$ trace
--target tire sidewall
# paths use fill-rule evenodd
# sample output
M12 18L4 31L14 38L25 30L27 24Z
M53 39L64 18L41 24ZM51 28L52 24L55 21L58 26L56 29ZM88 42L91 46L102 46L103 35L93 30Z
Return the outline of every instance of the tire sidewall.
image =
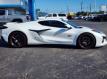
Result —
M27 44L27 38L25 34L21 32L17 31L14 32L13 32L9 35L8 42L8 46L10 47L17 48L21 48L26 46ZM20 40L24 42L23 43L20 47L16 47L12 46L12 44L11 37L15 34L19 34L22 40Z
M90 49L95 48L96 43L96 39L94 35L90 33L84 33L80 35L77 40L77 45L75 45L79 48L86 49ZM81 47L79 42L81 37L83 37L84 36L89 36L92 41L91 42L91 47Z

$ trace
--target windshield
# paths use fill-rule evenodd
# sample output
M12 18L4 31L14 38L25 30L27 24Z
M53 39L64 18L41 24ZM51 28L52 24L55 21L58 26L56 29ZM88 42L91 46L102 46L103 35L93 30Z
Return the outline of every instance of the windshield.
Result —
M71 21L64 21L73 27L76 28L80 28L79 25Z

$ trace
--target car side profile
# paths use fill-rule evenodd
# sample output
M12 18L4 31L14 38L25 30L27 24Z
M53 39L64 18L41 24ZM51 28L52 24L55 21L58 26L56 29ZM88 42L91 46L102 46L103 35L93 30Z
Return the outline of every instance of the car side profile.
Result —
M96 47L98 47L102 46L107 45L106 35L102 32L86 27L75 25L73 22L69 21L65 21L60 19L54 20L56 19L50 19L46 20L39 20L30 22L22 23L8 23L3 26L0 27L1 30L2 28L2 38L7 42L10 47L13 47L18 48L23 47L27 45L33 45L50 44L56 44L67 45L71 45L79 47L79 48L88 49Z

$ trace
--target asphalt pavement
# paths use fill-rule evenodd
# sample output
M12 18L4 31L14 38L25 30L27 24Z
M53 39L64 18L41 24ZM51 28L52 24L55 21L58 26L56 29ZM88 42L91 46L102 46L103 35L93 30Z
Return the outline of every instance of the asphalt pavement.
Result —
M30 46L23 48L8 48L6 44L4 42L0 41L0 79L107 79L107 46L106 46L99 48L92 49L86 50L82 49L78 49L74 47L68 46L53 46L49 45L35 46ZM101 30L107 34L107 22L92 22L75 20L73 22L77 23L77 24L86 26Z

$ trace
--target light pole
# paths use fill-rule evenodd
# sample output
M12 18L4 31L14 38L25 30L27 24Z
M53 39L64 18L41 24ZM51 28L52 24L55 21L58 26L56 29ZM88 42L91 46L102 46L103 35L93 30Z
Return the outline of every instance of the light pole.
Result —
M96 0L94 0L94 9L96 13Z
M81 4L81 13L83 10L83 0L82 0L80 4Z
M91 2L89 8L90 6L90 14L92 11L92 5Z
M35 3L36 5L36 0L28 0L29 12L29 13L31 17L32 22L33 21L37 19L36 12L36 7Z
M69 0L70 4L69 5L71 8L70 9L72 12L72 7L70 6L72 6L71 2L72 4L72 0Z
M71 0L67 1L69 2L67 6L68 12L69 14L70 11L70 6L71 8L70 4L71 6Z

